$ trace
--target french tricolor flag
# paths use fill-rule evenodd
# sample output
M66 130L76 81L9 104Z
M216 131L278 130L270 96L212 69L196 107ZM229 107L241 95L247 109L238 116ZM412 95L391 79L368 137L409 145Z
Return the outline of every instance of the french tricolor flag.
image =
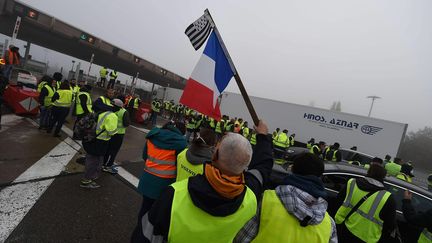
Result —
M180 99L180 103L189 107L203 114L218 120L221 118L221 113L219 108L218 97L224 90L233 76L234 76L227 58L215 33L213 31L210 35L203 53L186 84L186 86Z

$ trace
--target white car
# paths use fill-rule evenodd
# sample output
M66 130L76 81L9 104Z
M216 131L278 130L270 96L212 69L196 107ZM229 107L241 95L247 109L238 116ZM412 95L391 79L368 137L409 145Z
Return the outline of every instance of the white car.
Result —
M36 90L37 88L37 78L30 72L26 70L22 69L14 68L11 72L10 76L9 77L9 84L13 85L22 86L22 87Z

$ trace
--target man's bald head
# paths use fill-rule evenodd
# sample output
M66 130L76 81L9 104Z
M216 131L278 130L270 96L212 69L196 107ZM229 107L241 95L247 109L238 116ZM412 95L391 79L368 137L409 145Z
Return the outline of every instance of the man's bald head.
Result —
M224 136L219 144L218 143L217 149L213 163L222 173L231 176L236 175L240 175L248 166L251 160L252 156L252 148L248 140L239 134L233 133L229 133Z

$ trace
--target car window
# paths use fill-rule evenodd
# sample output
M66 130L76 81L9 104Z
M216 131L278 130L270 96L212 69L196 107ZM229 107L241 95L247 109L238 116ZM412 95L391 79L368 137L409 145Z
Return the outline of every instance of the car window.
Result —
M427 198L424 197L415 192L413 192L412 203L413 207L415 208L417 212L424 212L428 210L432 209L432 201ZM396 202L397 208L397 210L402 211L402 202L404 193L406 189L398 186L392 185L394 184L385 183L386 189L390 192L391 192Z
M361 176L350 174L346 174L340 173L342 174L325 174L322 176L322 180L324 184L325 188L333 190L339 192L342 187L345 186L348 180L355 177L356 178L360 177Z

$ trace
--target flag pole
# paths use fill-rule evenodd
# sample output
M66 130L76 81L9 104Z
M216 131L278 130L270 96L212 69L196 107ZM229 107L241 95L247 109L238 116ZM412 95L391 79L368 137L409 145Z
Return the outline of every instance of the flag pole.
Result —
M214 22L208 9L207 10L206 8L205 13L209 20L218 39L224 52L225 56L226 56L232 71L234 73L234 77L241 93L251 116L256 127L259 123L259 119L253 106L251 102L247 92L237 71L231 58L226 47L220 34Z

